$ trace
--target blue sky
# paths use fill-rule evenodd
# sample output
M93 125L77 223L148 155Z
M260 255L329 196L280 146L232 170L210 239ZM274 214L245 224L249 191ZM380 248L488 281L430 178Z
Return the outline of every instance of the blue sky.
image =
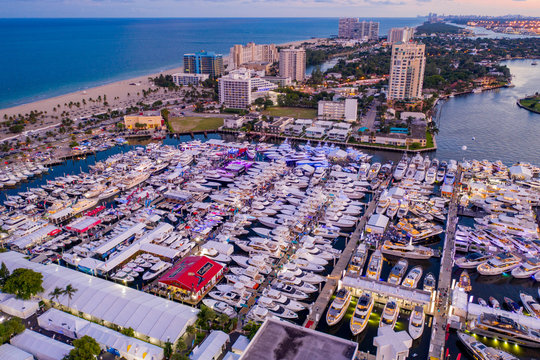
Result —
M185 0L0 0L0 17L334 17L345 16L368 17L401 17L423 15L432 12L451 14L482 14L491 15L520 14L532 16L540 16L540 0L199 0L195 1Z

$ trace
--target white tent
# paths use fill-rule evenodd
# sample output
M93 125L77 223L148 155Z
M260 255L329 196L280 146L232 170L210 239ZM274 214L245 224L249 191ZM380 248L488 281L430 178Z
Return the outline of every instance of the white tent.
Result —
M65 335L71 338L78 338L82 329L88 325L88 321L65 313L56 309L52 308L47 311L38 317L38 325L43 328L57 333Z
M5 360L34 360L34 358L31 354L20 349L10 344L7 343L0 346L0 359Z
M530 169L526 167L520 165L516 165L509 168L509 172L511 177L515 179L523 180L527 180L531 178L532 178L532 173Z
M39 305L38 301L34 300L25 300L17 299L14 295L8 294L0 293L0 310L10 315L25 319L29 317L35 313L38 309Z
M10 341L10 343L18 348L31 354L38 360L61 360L74 348L71 346L41 334L27 329L22 333L14 337Z
M190 356L190 360L210 360L217 359L221 355L226 344L229 340L229 337L225 332L213 330L210 334L199 346L195 347Z

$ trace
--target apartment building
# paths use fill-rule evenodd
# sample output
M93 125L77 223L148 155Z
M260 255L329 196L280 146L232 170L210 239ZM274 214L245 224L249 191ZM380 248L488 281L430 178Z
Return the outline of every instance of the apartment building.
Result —
M379 36L379 22L365 21L361 21L357 18L339 18L338 36L339 38L354 39L378 40Z
M319 119L330 120L343 120L349 122L353 122L357 120L357 112L358 108L357 99L346 99L342 101L318 101L318 115Z
M256 72L252 70L244 69L238 69L218 79L219 91L219 100L220 104L230 108L244 109L249 108L255 99L266 96L270 91L278 88L277 85L263 79L264 73Z
M278 51L275 44L256 44L252 42L245 45L237 44L230 48L230 62L229 66L233 69L241 67L241 65L251 63L273 63L279 60Z
M406 43L400 42L392 45L391 70L390 68L389 88L387 96L388 100L405 100L418 99L422 97L423 81L426 60L425 55L425 45L416 43Z
M213 78L216 78L222 75L224 71L223 58L222 54L217 54L213 52L202 51L197 53L187 54L184 55L184 72L191 74L206 74Z
M172 75L173 81L176 85L181 86L187 86L192 85L197 86L201 84L201 83L209 78L209 74L200 74L180 73L176 73Z
M389 30L387 42L394 44L399 42L403 42L406 43L413 39L415 29L413 28L408 27L405 27L401 28L393 28Z
M294 49L284 49L280 50L279 55L279 75L283 77L288 77L294 81L301 82L305 80L306 60L306 54L304 49Z

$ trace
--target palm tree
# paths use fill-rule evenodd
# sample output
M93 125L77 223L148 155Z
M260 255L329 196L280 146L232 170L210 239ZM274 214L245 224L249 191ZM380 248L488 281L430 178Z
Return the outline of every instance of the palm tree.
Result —
M63 289L62 294L68 297L68 309L70 306L70 302L73 296L73 295L79 290L75 288L70 284L68 284L64 290Z
M64 292L61 288L57 287L55 287L55 289L51 292L49 294L50 299L53 304L55 299L57 303L59 298L59 297L64 294Z

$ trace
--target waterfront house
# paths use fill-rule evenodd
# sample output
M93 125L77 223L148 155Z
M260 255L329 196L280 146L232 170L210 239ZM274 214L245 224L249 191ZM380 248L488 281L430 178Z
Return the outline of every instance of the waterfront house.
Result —
M234 115L235 116L231 116L224 118L224 128L231 129L238 129L242 127L247 120L246 118L242 116Z
M301 125L292 124L288 124L285 128L284 130L284 134L288 136L301 136L301 135L303 132L304 127Z
M268 126L267 132L276 134L280 134L284 132L286 126L294 121L294 119L289 117L280 117L276 119Z
M315 127L324 128L322 129L328 130L332 128L334 126L335 122L331 121L324 121L320 120L322 121L317 121L312 125Z
M346 140L348 136L349 132L348 130L340 129L332 128L334 129L329 130L327 134L328 135L327 139L329 140L340 141L346 141Z
M295 122L296 125L301 125L305 127L311 126L313 124L313 120L311 119L297 119Z
M305 136L308 137L320 139L324 137L326 130L325 128L317 126L312 126L305 129Z

